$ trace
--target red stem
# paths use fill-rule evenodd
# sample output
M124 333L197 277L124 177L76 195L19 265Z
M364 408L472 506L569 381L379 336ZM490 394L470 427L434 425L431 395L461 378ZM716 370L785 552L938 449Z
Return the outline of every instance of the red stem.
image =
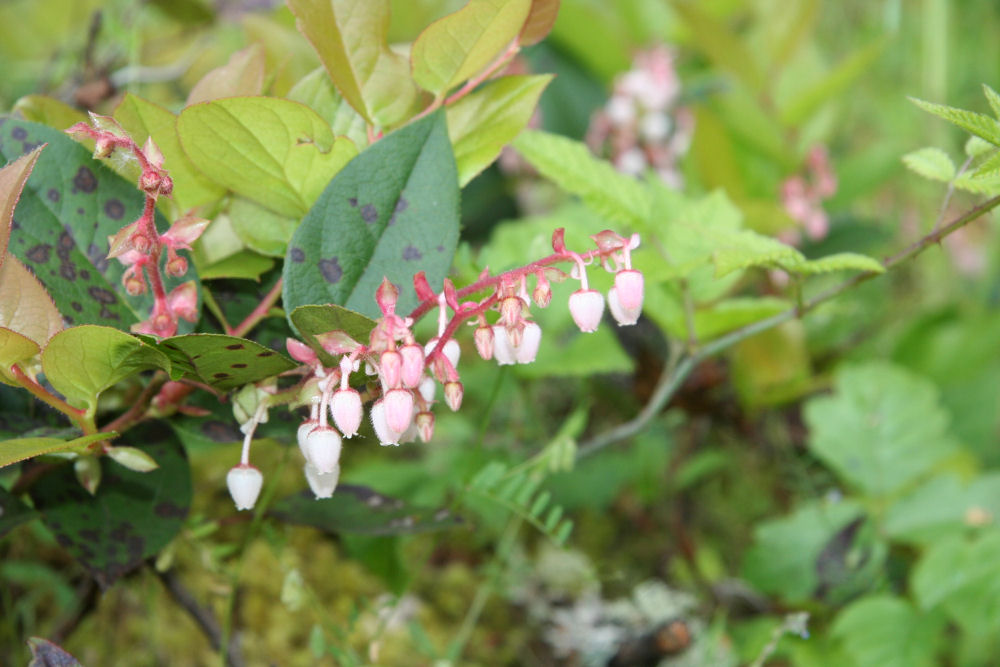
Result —
M227 332L228 334L242 337L266 316L271 307L276 303L282 292L282 279L280 278L265 296L254 310L239 324Z

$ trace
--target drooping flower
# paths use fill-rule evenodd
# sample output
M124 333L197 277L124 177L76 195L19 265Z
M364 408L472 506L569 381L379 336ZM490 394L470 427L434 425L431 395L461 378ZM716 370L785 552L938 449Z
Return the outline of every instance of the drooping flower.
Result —
M240 464L232 468L227 474L227 486L231 496L238 510L250 510L254 507L262 488L263 478L261 471L250 464Z

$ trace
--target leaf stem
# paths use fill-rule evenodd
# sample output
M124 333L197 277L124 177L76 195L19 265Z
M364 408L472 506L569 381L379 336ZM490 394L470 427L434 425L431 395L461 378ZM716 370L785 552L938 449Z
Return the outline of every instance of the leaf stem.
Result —
M773 316L736 329L702 346L698 351L683 358L675 369L668 364L661 375L653 395L635 418L608 430L580 443L577 453L578 459L591 455L609 445L633 436L645 428L648 423L658 415L693 369L704 360L754 335L806 314L819 306L862 283L882 275L881 272L869 271L854 276L820 293L811 299ZM1000 206L1000 196L996 196L973 208L946 225L930 232L894 255L883 260L882 265L886 272L918 255L931 246L939 243L945 237Z
M100 431L105 432L115 431L122 432L144 419L148 408L153 397L167 381L168 377L164 371L157 371L146 386L132 404L129 409L107 424L101 427Z
M261 321L267 317L267 314L281 296L282 290L283 279L279 278L276 283L249 315L240 323L226 333L234 336L243 337L255 326Z
M11 366L10 371L20 385L39 400L65 415L77 425L86 436L97 432L92 416L88 416L88 411L71 406L66 401L51 393L25 373L16 363L15 365Z

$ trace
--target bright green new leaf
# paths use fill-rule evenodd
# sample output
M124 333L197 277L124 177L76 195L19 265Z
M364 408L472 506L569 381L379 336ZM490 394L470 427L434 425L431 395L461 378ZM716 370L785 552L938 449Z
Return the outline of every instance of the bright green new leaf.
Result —
M798 250L775 239L749 230L743 230L735 233L710 234L708 238L714 245L713 259L717 277L721 277L738 270L755 266L770 267L794 267L805 263L805 258Z
M816 274L840 271L856 271L882 273L886 270L881 263L870 257L856 253L845 252L826 256L815 260L808 260L796 265L790 265L786 267L788 270L803 274Z
M265 55L263 47L259 44L255 43L232 54L227 63L210 71L191 88L185 107L199 103L229 97L261 95L263 91L265 75Z
M585 144L563 137L541 131L529 130L522 133L513 143L518 152L544 176L569 192L578 196L595 211L609 220L641 230L647 227L650 211L650 196L648 190L633 178L619 172L610 164L593 156Z
M223 99L186 108L178 118L177 129L183 148L195 166L206 176L220 185L288 217L302 217L331 179L357 153L353 143L345 138L336 139L328 124L312 110L301 104L277 98L246 97Z
M530 12L520 33L519 42L522 46L530 46L543 40L552 29L558 16L560 4L560 0L532 0Z
M72 440L50 437L36 437L22 438L0 442L0 468L34 457L86 446L91 443L112 438L116 434L110 433L99 433L80 437Z
M909 541L919 544L933 544L950 535L961 535L968 531L970 526L977 526L1000 515L1000 474L992 473L978 476L968 484L964 483L955 475L945 475L932 477L909 493L894 501L889 508L884 521L884 530L892 539Z
M250 250L271 257L283 257L287 249L287 245L299 223L300 219L283 216L248 199L241 197L233 197L228 211L233 231Z
M938 541L930 547L920 560L913 572L912 583L913 592L921 608L928 610L949 598L985 585L991 581L1000 578L1000 532L991 530L971 539L964 535L957 535Z
M926 111L947 121L987 141L995 146L1000 146L1000 122L983 114L925 101L910 97L912 102Z
M283 355L253 341L236 337L217 334L191 334L163 339L158 347L166 353L173 365L175 377L182 373L188 377L195 378L220 390L228 390L272 377L293 368L297 365Z
M149 454L138 448L125 446L114 446L107 449L107 455L113 460L128 469L137 472L149 472L158 468L158 464Z
M970 136L966 142L964 148L965 153L969 157L975 158L980 157L987 153L995 151L997 147L990 143L976 136Z
M333 304L307 305L296 308L289 317L290 321L306 342L318 353L325 364L332 366L336 364L336 359L327 353L316 339L317 335L334 331L342 331L354 340L362 344L368 344L371 332L376 323L364 315Z
M46 290L15 256L9 255L0 267L0 326L23 335L41 346L63 328L63 319Z
M955 176L956 168L949 156L941 148L927 147L908 153L902 157L904 164L912 171L925 178L949 183Z
M133 336L112 328L94 325L86 325L67 329L55 335L48 343L42 353L42 367L47 380L73 406L94 410L100 393L124 379L145 370L156 369L170 370L170 362L164 354Z
M14 211L21 196L24 187L44 147L44 146L35 149L0 169L0 266L2 266L6 258Z
M974 177L996 177L999 170L1000 172L1000 152L994 152L993 154L982 161L975 170L972 175ZM986 142L981 142L991 150L995 151L996 148ZM973 139L980 141L977 137L971 137L970 144Z
M168 170L175 187L171 196L180 212L219 200L225 193L224 189L204 177L194 165L183 150L176 130L177 116L166 109L131 93L127 93L114 111L114 117L139 145L143 145L148 137L152 137L164 157L164 168Z
M992 88L988 84L982 84L983 91L995 116L1000 118L1000 95Z
M203 280L211 280L229 278L260 281L262 275L274 268L275 261L250 250L243 250L212 263L205 265L199 265L199 271Z
M297 18L297 26L314 47L330 77L343 96L370 124L390 127L409 117L420 103L420 94L411 76L407 60L389 49L386 39L390 10L388 0L288 0L288 6Z
M434 22L419 35L412 47L411 58L414 79L422 88L441 98L452 88L482 71L502 54L505 49L522 30L531 8L531 0L471 0L459 10Z
M13 111L19 114L26 120L42 124L58 130L63 130L78 122L88 122L89 118L86 113L59 100L49 96L37 94L31 94L20 98L13 106Z
M504 146L511 141L524 129L531 117L543 90L552 79L551 75L533 76L508 76L495 81L449 106L447 112L449 135L453 145L461 186L465 185L495 160Z
M12 366L33 357L39 353L40 348L37 343L21 334L4 327L0 327L0 381L7 384L18 385L10 370Z
M937 389L929 381L886 363L874 362L868 364L843 367L837 374L834 395L811 399L805 406L804 415L810 430L809 449L847 482L872 496L887 496L930 470L953 451L955 444L947 430L949 417L940 405Z
M347 137L353 141L357 147L362 148L368 145L365 120L345 99L337 90L326 71L323 67L318 67L295 84L287 95L288 99L304 104L312 109L329 123L334 134Z
M889 594L864 596L846 608L839 614L832 628L832 634L843 642L847 653L853 659L855 667L928 667L939 664L936 654L945 620L938 614L919 613L908 601Z

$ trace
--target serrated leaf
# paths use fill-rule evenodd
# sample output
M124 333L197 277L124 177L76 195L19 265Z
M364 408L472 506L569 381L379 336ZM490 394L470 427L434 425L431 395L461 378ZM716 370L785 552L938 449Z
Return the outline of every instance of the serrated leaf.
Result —
M956 169L951 159L943 150L932 147L927 147L908 153L901 158L908 168L924 178L945 182L949 182L955 177Z
M335 365L337 359L326 352L315 336L334 331L342 331L355 341L366 344L375 325L375 321L361 314L333 304L300 306L291 313L289 319L296 331L302 336L304 341L317 352L324 364L331 366Z
M171 364L167 357L155 348L130 335L112 328L93 325L85 325L64 330L53 337L42 351L42 366L46 379L72 406L94 410L100 393L124 379L145 370L156 369L170 370Z
M10 385L20 386L9 370L12 366L35 356L41 351L38 344L21 334L0 326L0 381Z
M965 144L964 149L967 156L975 158L996 150L996 146L975 136L971 136Z
M856 271L880 273L885 272L885 267L875 259L861 254L845 252L826 256L818 259L805 261L795 265L788 265L783 268L802 274L816 274L840 271Z
M228 211L233 231L250 250L269 257L284 257L287 250L287 245L299 223L299 219L281 215L248 199L241 197L233 197Z
M741 269L758 266L765 267L794 267L803 265L806 259L798 250L777 240L749 230L743 230L737 232L710 234L708 238L714 245L713 259L716 277L722 277Z
M847 653L858 667L928 667L939 664L936 658L936 648L941 638L940 634L943 627L943 619L937 615L919 614L908 601L888 594L864 596L844 609L838 616L832 627L832 634L843 642Z
M25 187L14 214L9 249L42 282L67 324L101 324L126 329L139 320L147 318L154 305L151 292L135 297L126 294L120 280L126 268L119 261L107 259L109 247L108 238L141 215L144 198L134 185L125 181L101 163L92 159L91 153L64 134L41 125L0 116L0 160L11 159L47 143ZM168 292L181 283L196 277L192 268L183 278L163 277ZM157 225L163 231L166 227L165 220L157 213ZM181 330L191 330L192 324L181 321Z
M988 157L981 162L972 174L973 177L995 177L1000 169L1000 152L994 152L994 154ZM993 146L982 142L992 150L996 150ZM974 137L971 139L979 139Z
M513 143L516 150L544 176L565 190L580 197L593 210L613 222L629 225L640 230L646 228L650 213L650 196L647 189L633 178L619 172L610 164L593 156L585 144L541 131L528 130L521 133Z
M990 473L978 476L970 483L962 483L955 475L935 476L909 493L894 501L887 511L883 525L886 534L895 539L927 544L938 542L949 535L964 534L971 527L994 521L1000 516L1000 474Z
M448 511L412 506L400 500L383 495L367 487L347 484L340 484L331 498L319 500L308 490L276 501L267 512L269 516L291 524L312 526L330 534L348 533L370 535L396 535L447 529L457 526L461 523L460 519Z
M954 449L954 443L947 431L948 415L940 405L937 389L928 381L887 363L873 362L867 364L843 367L837 374L834 395L811 399L805 406L804 415L810 430L809 449L847 482L873 496L886 496L928 471Z
M1000 124L994 119L983 114L929 102L910 97L911 101L926 111L947 121L987 141L995 146L1000 146Z
M405 314L418 304L412 285L412 276L422 269L433 287L438 288L449 269L458 242L459 214L459 194L457 172L442 111L391 133L368 148L335 177L297 229L290 244L284 267L283 303L287 313L302 305L334 303L372 317L381 317L373 296L385 276L401 290L396 312Z
M560 0L532 0L530 11L519 36L519 41L522 46L529 46L540 42L548 35L555 23L559 12Z
M42 346L54 335L63 328L63 319L52 300L44 288L16 257L9 255L0 268L0 326L20 334Z
M531 0L470 0L463 8L432 23L415 40L410 55L414 80L423 88L438 97L444 96L449 90L478 73L502 54L505 48L519 34L531 10Z
M914 595L921 608L930 609L950 598L983 586L1000 577L1000 532L992 530L972 539L964 535L957 535L936 542L924 554L913 570L911 584Z
M260 95L263 91L265 74L265 63L264 50L261 45L255 43L232 54L227 63L208 72L191 88L185 107L199 103L229 97Z
M366 147L368 143L364 118L343 98L331 81L324 67L319 67L300 80L288 93L287 98L310 107L329 123L334 134L348 137L360 148Z
M14 439L0 442L0 468L31 458L41 455L81 448L92 443L111 438L115 434L105 433L97 433L69 440L51 437L34 437Z
M196 168L182 148L176 129L177 116L165 108L127 92L114 111L114 118L140 146L151 136L164 157L164 165L174 183L172 198L178 210L183 212L218 200L225 194L225 190L208 179Z
M993 170L988 173L980 175L978 172L971 174L966 173L959 176L953 181L955 188L972 193L991 196L1000 192L1000 171Z
M190 506L192 489L189 465L183 448L167 433L157 433L154 426L130 431L131 444L141 449L160 464L157 470L141 473L125 469L105 457L101 459L102 483L93 497L76 482L70 465L62 466L41 478L31 489L30 494L46 525L56 536L60 544L89 571L103 589L162 549L179 532Z
M1000 95L986 83L982 84L983 91L992 110L995 116L1000 117Z
M329 126L316 112L301 104L284 99L261 97L239 97L208 102L186 108L177 119L177 131L184 150L198 170L218 184L285 216L297 218L305 214L333 176L357 153L351 140L335 137Z
M390 10L388 0L288 0L288 6L296 17L299 31L303 33L315 49L334 84L344 97L369 123L385 127L395 125L411 115L420 104L421 96L411 77L406 59L390 50L386 41Z
M180 372L185 376L196 378L220 390L228 390L275 376L296 367L295 363L279 353L251 340L218 334L190 334L163 339L158 346L169 358L174 368L174 377L180 377Z
M510 142L524 129L531 118L543 90L552 79L552 75L533 76L510 76L501 78L466 96L448 107L447 112L449 135L452 142L459 173L459 183L463 187L498 157L503 146Z
M45 147L40 146L0 169L0 268L6 259L14 212L25 185L41 153Z
M46 125L57 130L63 130L79 122L88 122L89 118L86 113L69 105L62 101L50 96L38 94L30 94L18 99L13 106L12 111L22 116L25 120Z

